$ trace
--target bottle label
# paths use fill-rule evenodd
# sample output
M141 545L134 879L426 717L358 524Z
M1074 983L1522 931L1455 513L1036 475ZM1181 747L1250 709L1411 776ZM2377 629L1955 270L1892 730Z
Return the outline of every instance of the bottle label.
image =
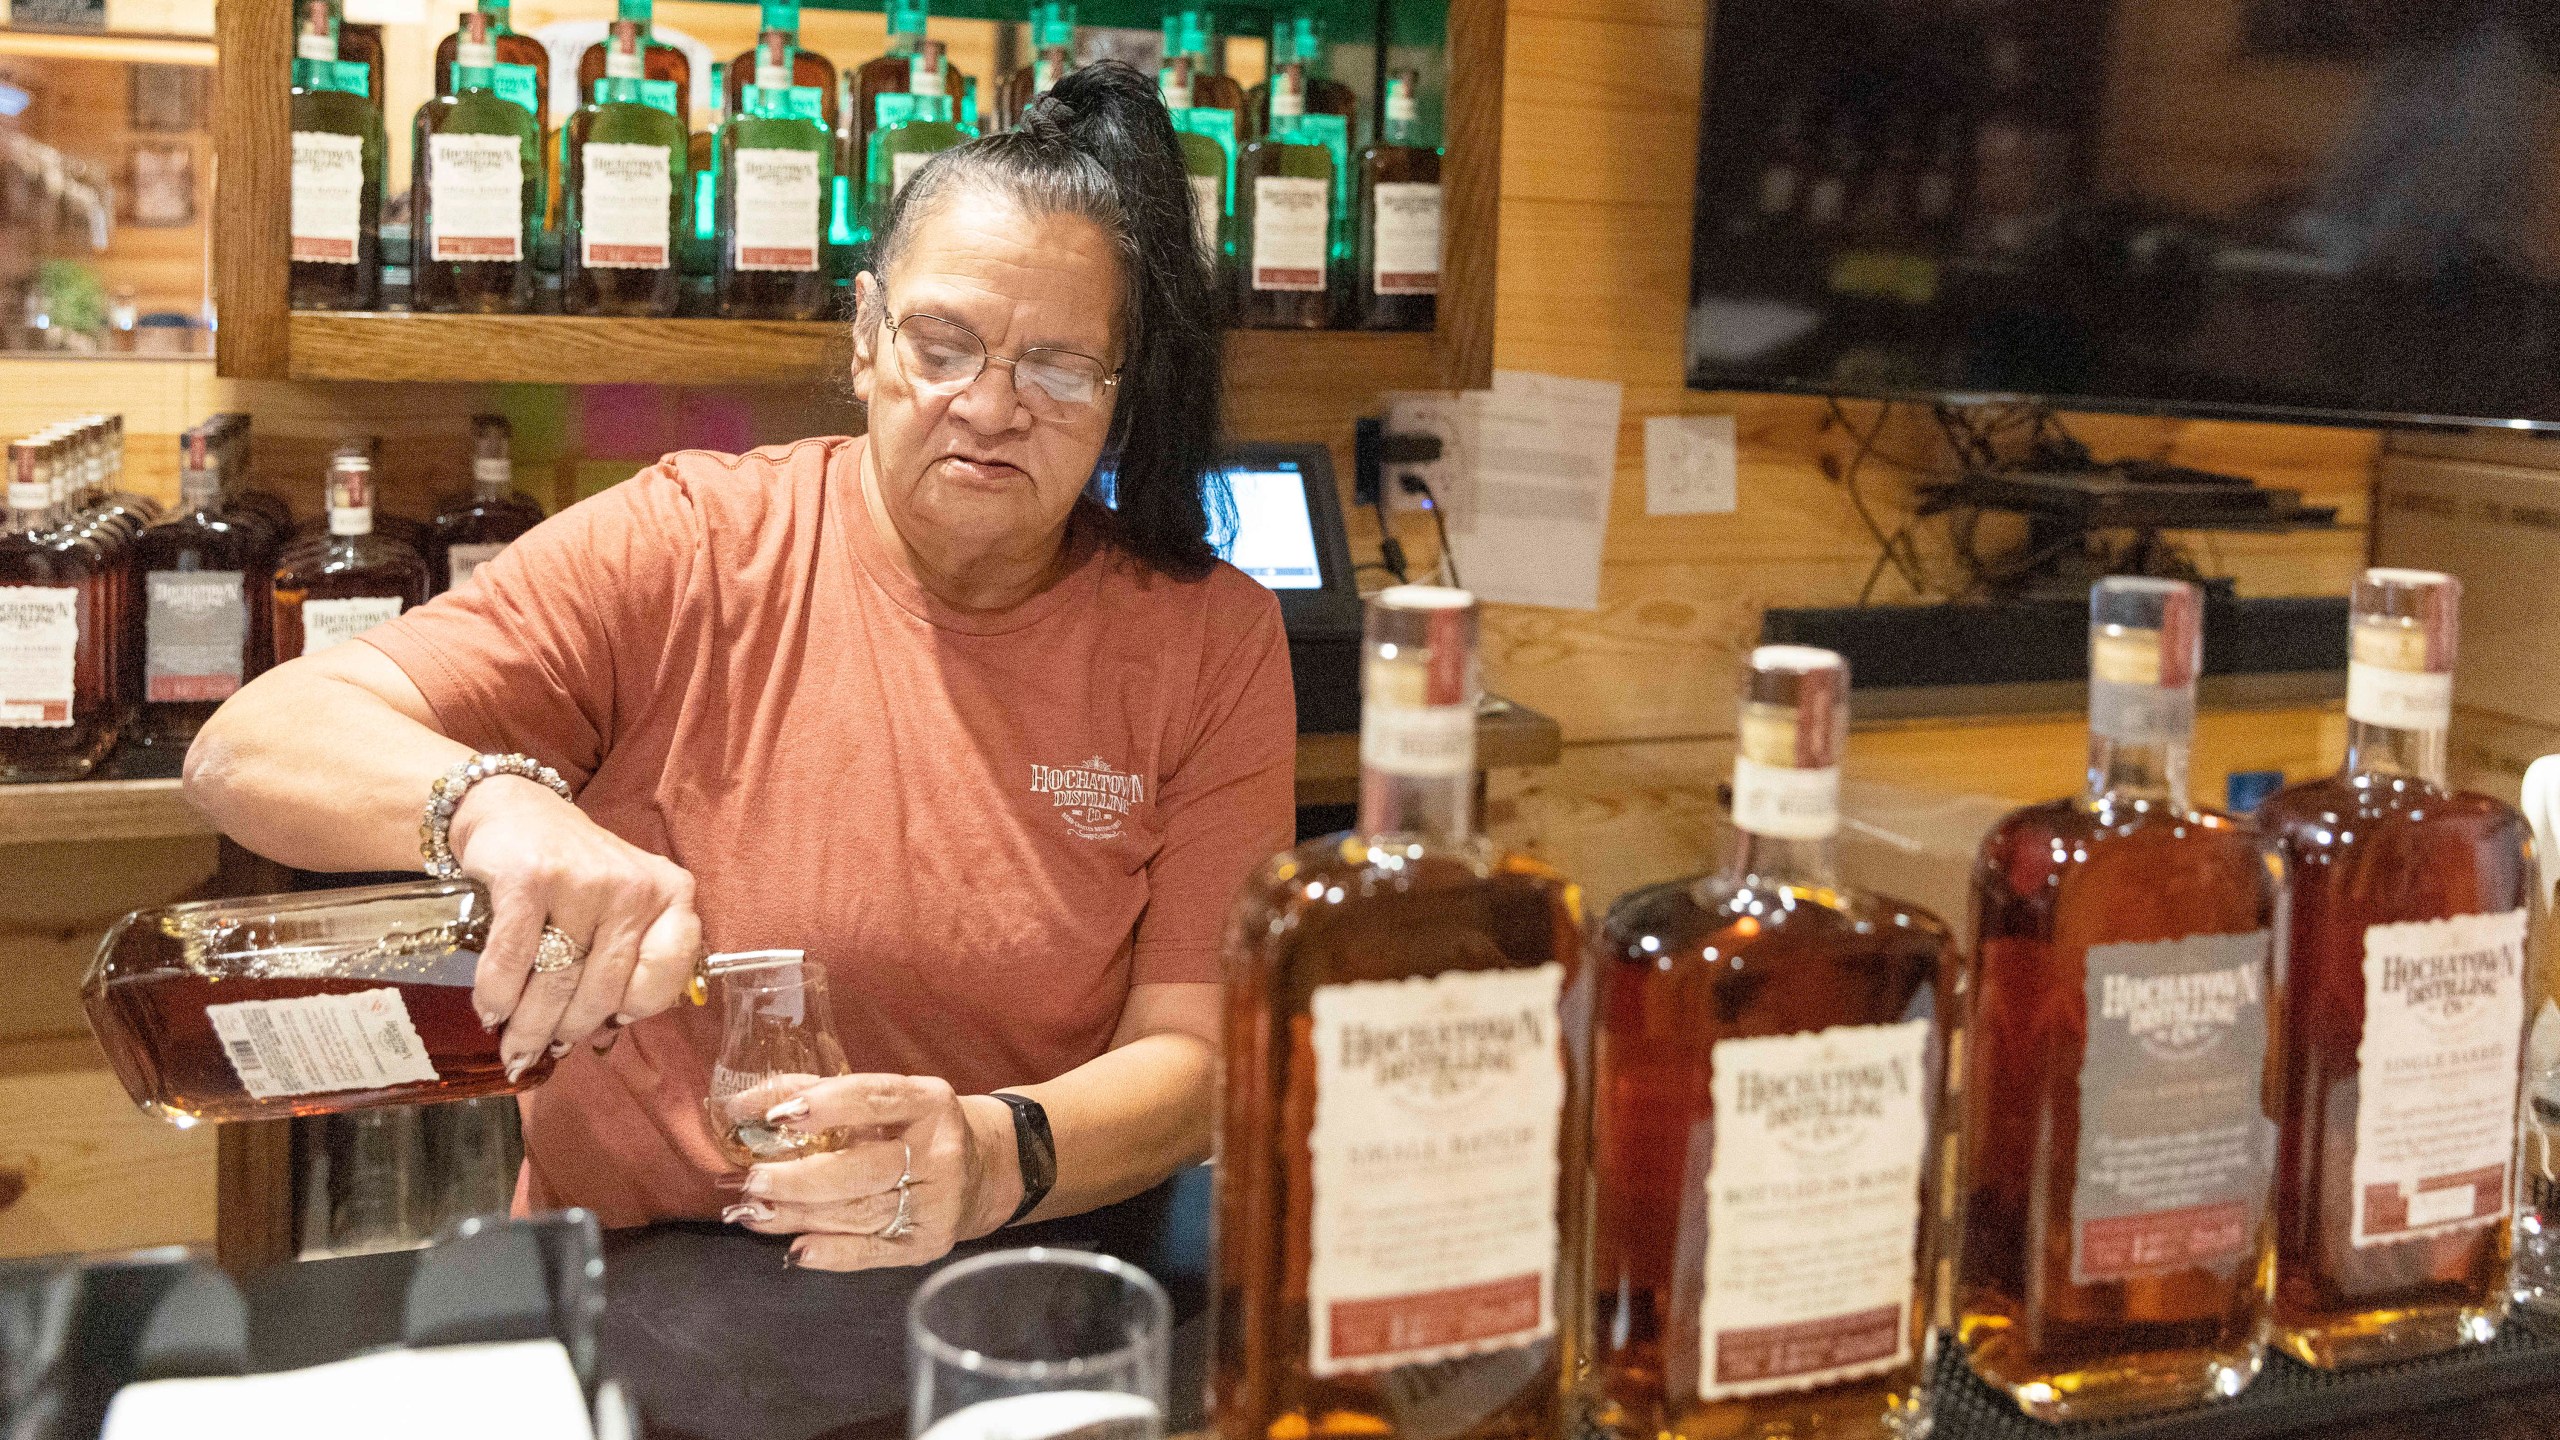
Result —
M241 688L248 620L243 571L157 571L147 574L145 699L150 702L220 701Z
M1564 968L1553 962L1530 969L1446 973L1430 978L1320 985L1310 1002L1316 1093L1311 1135L1310 1366L1317 1376L1372 1372L1519 1347L1555 1334L1560 1131L1566 1083L1558 1014Z
M74 690L79 637L78 594L76 587L0 586L0 728L61 728L73 724Z
M432 261L512 262L522 259L525 213L523 192L524 172L520 140L512 136L437 134L430 136L430 187L428 223Z
M1362 768L1408 779L1443 779L1465 777L1473 772L1476 718L1472 705L1397 705L1372 701L1362 707L1361 760Z
M583 182L580 195L580 259L586 267L660 269L668 267L673 195L669 150L658 145L590 142L582 150Z
M2495 1223L2506 1215L2524 1022L2524 955L2528 913L2520 910L2370 926L2365 933L2365 1020L2359 1051L2352 1242L2358 1249Z
M1705 1276L1700 1318L1699 1396L1707 1401L1813 1388L1909 1364L1922 1194L1930 1129L1929 1019L1891 1024L1836 1026L1817 1032L1722 1040L1712 1046L1713 1150L1706 1182Z
M1330 221L1330 186L1326 180L1306 178L1256 177L1254 181L1255 212L1253 229L1252 285L1256 290L1310 292L1325 291Z
M892 199L901 193L916 173L939 152L897 151L891 156L892 180Z
M301 611L304 639L302 654L309 655L325 651L399 615L403 607L401 597L357 597L334 599L310 599L303 602Z
M2126 744L2161 744L2191 735L2194 723L2194 686L2163 668L2172 663L2159 630L2131 629L2113 633L2101 631L2091 634L2090 727L2094 734Z
M496 64L491 67L491 89L497 97L517 104L539 123L544 121L537 88L537 72L535 67L518 64Z
M347 264L357 263L365 173L362 137L298 130L292 136L293 152L290 207L290 258L293 262Z
M2452 673L2427 669L2428 635L2422 628L2359 621L2352 629L2346 712L2352 721L2400 730L2443 730L2449 727L2452 702Z
M494 456L475 456L473 463L474 488L503 491L512 484L512 457Z
M738 271L815 271L819 265L823 200L819 155L808 151L785 149L740 149L735 151L733 261Z
M1220 230L1223 217L1223 178L1220 174L1195 175L1190 176L1196 236L1204 252L1214 260L1221 254Z
M1745 755L1736 755L1733 785L1733 822L1738 829L1773 838L1789 840L1817 840L1830 837L1838 831L1840 772L1837 767L1801 768L1768 764Z
M1374 229L1372 240L1372 285L1379 295L1436 295L1441 263L1442 193L1438 183L1380 182L1373 187Z
M245 1091L256 1100L434 1082L440 1078L396 988L384 988L351 993L208 1005L204 1011Z
M2271 931L2089 946L2085 961L2086 1043L2079 1079L2079 1133L2072 1207L2072 1283L2086 1285L2242 1263L2255 1245L2272 1163L2272 1133L2261 1103L2267 1037L2266 982L2271 954Z
M480 566L493 559L507 547L505 542L454 544L448 550L448 565L451 580L447 590L460 588Z

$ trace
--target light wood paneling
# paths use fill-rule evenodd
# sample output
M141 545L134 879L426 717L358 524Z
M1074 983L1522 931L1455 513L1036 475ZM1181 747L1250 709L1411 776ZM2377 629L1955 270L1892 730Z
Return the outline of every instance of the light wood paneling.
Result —
M215 1137L209 1126L185 1132L137 1113L110 1072L92 1067L70 1046L0 1049L0 1259L67 1251L116 1250L163 1244L207 1244L215 1237Z

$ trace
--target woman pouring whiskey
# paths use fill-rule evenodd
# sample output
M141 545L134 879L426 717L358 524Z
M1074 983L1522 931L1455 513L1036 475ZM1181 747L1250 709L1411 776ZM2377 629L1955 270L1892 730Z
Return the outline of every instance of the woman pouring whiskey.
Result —
M494 921L473 996L513 1068L561 1055L554 1077L522 1098L527 1151L518 1209L586 1206L609 1227L716 1218L790 1240L787 1264L828 1269L913 1265L1016 1221L1070 1215L1141 1192L1207 1153L1220 938L1228 904L1249 869L1289 841L1295 723L1277 602L1211 548L1220 353L1209 258L1196 247L1183 157L1152 82L1118 65L1073 72L1012 131L971 141L920 170L885 216L872 270L857 277L853 379L869 432L729 455L684 451L539 526L455 591L339 647L274 668L224 704L188 756L187 793L233 837L286 864L329 871L409 868L442 862L489 887ZM710 1012L673 1005L702 950L794 946L830 976L851 1073L772 1095L778 1122L863 1136L840 1150L736 1171L714 1149L701 1109L720 1035ZM1107 454L1116 506L1088 493Z

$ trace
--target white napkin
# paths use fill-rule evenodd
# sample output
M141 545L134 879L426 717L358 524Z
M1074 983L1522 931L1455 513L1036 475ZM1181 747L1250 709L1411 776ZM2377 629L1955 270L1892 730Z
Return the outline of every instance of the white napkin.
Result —
M238 1377L174 1379L126 1385L114 1396L105 1420L101 1440L341 1440L350 1435L386 1440L594 1440L591 1424L570 1358L558 1341L544 1340L384 1351L296 1371Z

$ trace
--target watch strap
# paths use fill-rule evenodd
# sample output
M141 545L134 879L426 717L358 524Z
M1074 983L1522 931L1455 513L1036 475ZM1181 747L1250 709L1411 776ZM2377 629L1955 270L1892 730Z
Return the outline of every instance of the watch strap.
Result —
M1022 1201L1005 1223L1006 1227L1020 1222L1043 1202L1056 1181L1056 1147L1045 1110L1038 1102L1017 1094L994 1092L993 1098L1005 1103L1013 1114L1023 1192Z

